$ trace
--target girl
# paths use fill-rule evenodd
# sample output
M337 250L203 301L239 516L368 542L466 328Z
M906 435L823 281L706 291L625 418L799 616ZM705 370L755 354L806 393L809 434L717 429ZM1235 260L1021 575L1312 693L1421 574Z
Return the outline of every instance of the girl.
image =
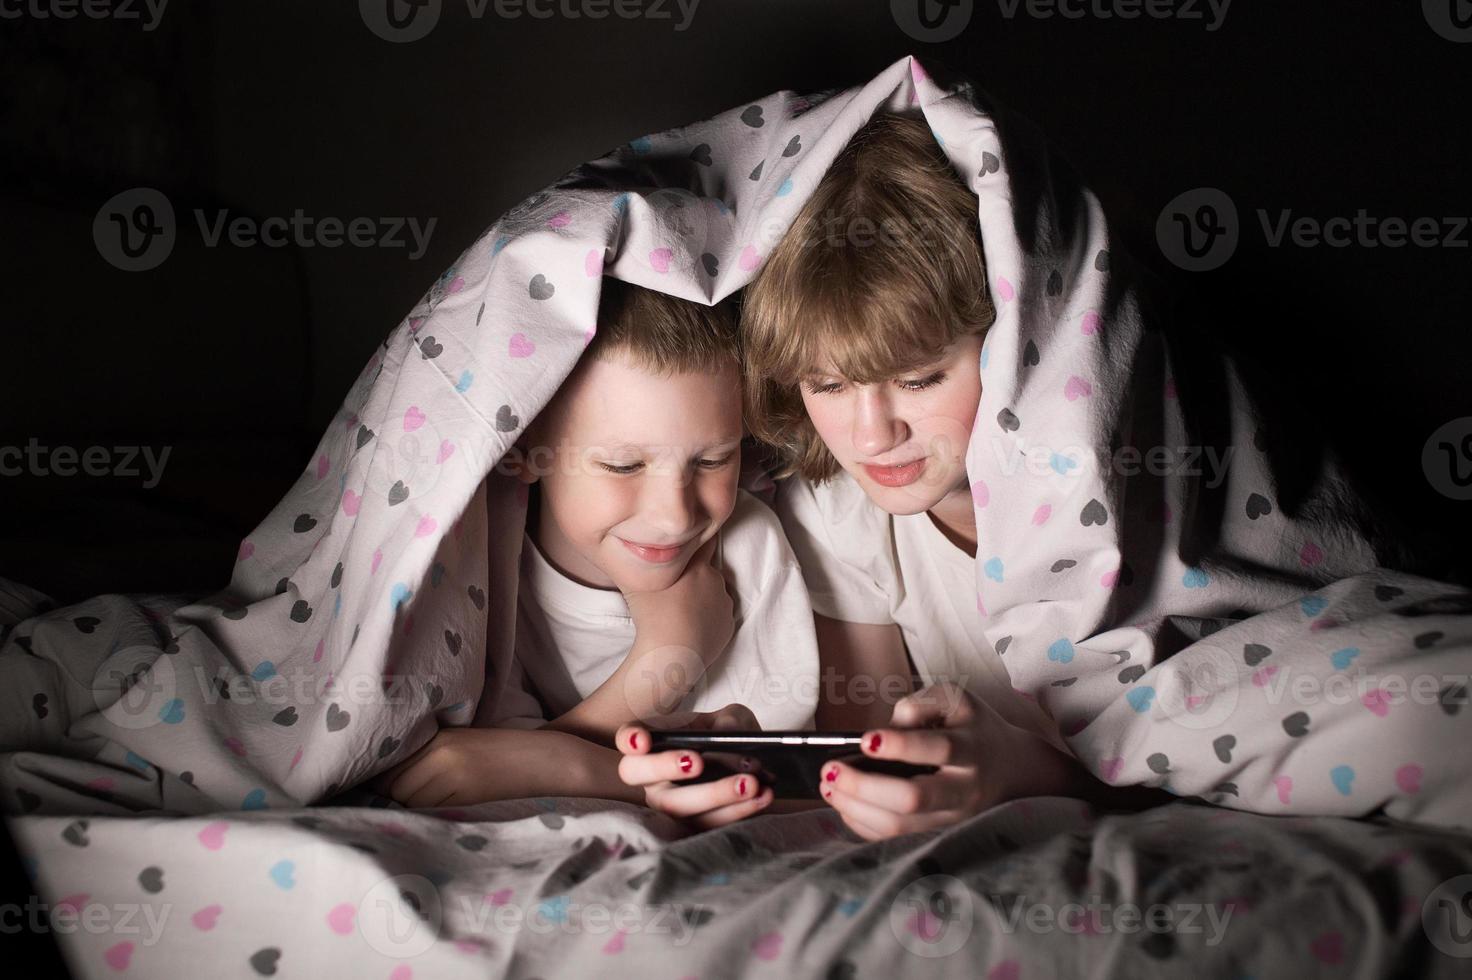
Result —
M866 756L942 766L935 775L909 779L863 773L839 762L824 766L822 794L854 831L868 840L944 826L1008 799L1033 795L1076 795L1115 805L1167 799L1156 790L1113 790L1081 768L1038 703L1014 691L998 655L980 631L975 584L977 542L973 498L964 461L981 392L979 364L983 339L994 318L976 217L977 197L961 182L923 120L881 113L860 129L836 160L744 296L742 322L752 433L777 449L784 464L777 477L776 507L810 590L823 674L817 729L863 729ZM618 732L623 780L645 786L651 806L679 813L732 807L719 786L679 786L679 753L648 754L643 727L630 725Z

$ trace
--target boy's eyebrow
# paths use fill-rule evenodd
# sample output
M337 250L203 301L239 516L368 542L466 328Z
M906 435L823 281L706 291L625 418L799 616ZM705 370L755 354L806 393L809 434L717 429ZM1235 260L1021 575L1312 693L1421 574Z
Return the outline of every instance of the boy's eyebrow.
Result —
M663 448L656 446L647 446L625 441L609 444L605 447L608 452L616 452L628 450L642 453L648 449ZM711 442L697 452L704 452L723 447L736 448L742 441L743 436L737 435Z

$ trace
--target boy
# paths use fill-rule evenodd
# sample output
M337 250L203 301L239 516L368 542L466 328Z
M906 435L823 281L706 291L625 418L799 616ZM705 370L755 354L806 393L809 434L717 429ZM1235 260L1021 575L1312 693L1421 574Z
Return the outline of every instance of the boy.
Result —
M443 729L417 754L388 775L389 794L409 806L438 806L535 795L602 796L644 802L643 792L620 782L612 737L620 725L678 711L709 712L732 703L745 704L763 729L810 728L817 697L817 649L802 573L773 512L738 485L744 422L736 321L728 305L708 307L606 278L594 337L571 376L522 436L510 468L530 489L522 548L513 674L497 705L482 705L475 728ZM754 803L771 793L740 774L726 778Z

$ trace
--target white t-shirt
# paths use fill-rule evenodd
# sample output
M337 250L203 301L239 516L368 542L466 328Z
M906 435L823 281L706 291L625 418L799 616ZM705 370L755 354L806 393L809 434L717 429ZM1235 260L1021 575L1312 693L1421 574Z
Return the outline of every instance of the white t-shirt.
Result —
M749 706L763 729L811 729L818 695L818 655L812 615L801 570L773 511L745 490L738 490L734 511L719 532L714 564L725 572L733 597L735 629L730 646L704 674L691 707L708 712L734 702ZM507 686L498 704L495 726L529 728L563 713L591 694L613 674L633 646L636 631L625 599L618 590L591 588L570 579L554 568L525 531L521 559L514 661Z
M1037 705L1014 690L1002 660L984 636L977 601L976 560L945 536L925 511L912 515L891 515L874 503L846 470L818 485L796 475L777 482L775 509L801 565L813 611L832 619L861 624L898 624L910 659L924 684L951 679L991 705L1008 721L1041 734L1058 747L1066 747L1054 724Z

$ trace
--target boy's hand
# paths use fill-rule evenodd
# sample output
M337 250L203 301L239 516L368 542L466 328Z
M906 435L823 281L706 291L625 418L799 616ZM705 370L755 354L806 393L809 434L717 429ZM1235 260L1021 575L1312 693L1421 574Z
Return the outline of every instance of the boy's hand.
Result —
M619 728L614 743L624 755L618 767L619 776L629 786L642 787L647 806L701 829L708 829L736 821L760 812L774 801L772 789L762 786L754 775L738 774L708 783L682 785L674 781L692 778L703 772L703 759L699 753L691 750L672 750L651 754L649 728L641 724L628 724ZM740 704L732 704L713 712L665 716L656 727L664 730L759 730L760 726L751 710Z
M719 535L712 537L692 555L680 577L670 586L656 592L624 592L642 647L660 646L687 647L694 650L706 665L713 663L727 648L735 631L734 606L725 575L712 564Z
M941 767L937 773L906 778L863 772L840 762L826 762L821 771L822 794L854 832L869 841L947 826L1015 797L1066 791L1062 774L1068 758L1041 738L1006 721L987 704L952 682L942 682L905 697L895 705L890 726L865 732L861 748L864 756Z

